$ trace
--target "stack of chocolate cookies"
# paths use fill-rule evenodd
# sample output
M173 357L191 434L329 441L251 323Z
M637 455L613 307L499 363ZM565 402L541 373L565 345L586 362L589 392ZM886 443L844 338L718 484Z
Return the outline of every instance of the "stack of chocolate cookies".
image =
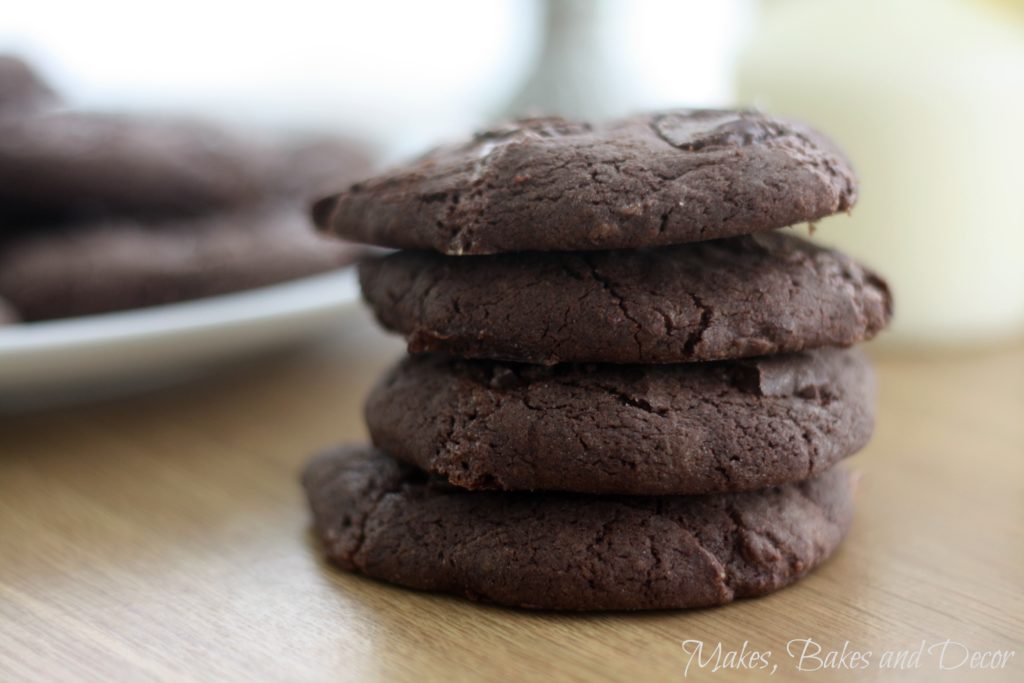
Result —
M410 353L371 391L365 411L373 446L350 446L319 456L305 469L304 481L327 553L340 567L387 581L512 606L575 610L679 608L715 605L772 592L805 575L834 552L851 523L852 479L837 462L865 446L873 429L873 377L862 355L845 347L870 338L888 323L893 303L884 281L849 257L774 230L852 208L857 188L848 161L825 137L801 125L748 111L686 111L654 113L596 126L554 118L526 120L479 135L465 145L437 149L407 167L356 185L313 206L320 229L357 241L404 250L361 264L363 294L384 326L407 337Z

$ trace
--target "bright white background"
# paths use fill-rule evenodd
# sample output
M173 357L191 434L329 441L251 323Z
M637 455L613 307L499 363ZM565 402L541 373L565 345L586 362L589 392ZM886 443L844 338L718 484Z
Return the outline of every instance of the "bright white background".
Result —
M450 138L499 115L538 57L543 6L533 0L392 0L324 2L301 0L278 2L183 0L177 2L9 0L0 13L0 50L20 52L36 61L75 105L195 113L232 121L280 127L353 131L379 144L390 157L415 151L441 138ZM601 3L601 40L613 59L599 65L623 112L652 106L725 104L731 100L730 61L751 6L744 0L594 0Z

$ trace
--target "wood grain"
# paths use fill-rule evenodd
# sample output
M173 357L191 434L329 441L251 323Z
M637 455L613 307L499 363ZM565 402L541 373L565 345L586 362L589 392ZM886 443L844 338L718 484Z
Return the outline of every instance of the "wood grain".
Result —
M328 346L256 362L203 382L154 394L79 408L0 418L0 680L101 681L351 680L356 681L681 680L688 658L680 644L687 639L772 650L777 680L1024 680L1024 348L935 357L876 358L880 381L879 425L872 444L850 462L862 475L855 528L838 556L805 581L776 595L715 610L582 616L512 611L398 589L336 571L322 563L296 476L309 453L337 441L362 439L361 397L377 374L401 352L398 342L375 333L364 318ZM787 641L809 636L828 647L881 651L952 639L981 650L1017 650L1005 669L938 671L930 658L919 669L895 673L881 670L797 672L785 649ZM693 663L689 677L722 682L768 677L738 670L698 671Z

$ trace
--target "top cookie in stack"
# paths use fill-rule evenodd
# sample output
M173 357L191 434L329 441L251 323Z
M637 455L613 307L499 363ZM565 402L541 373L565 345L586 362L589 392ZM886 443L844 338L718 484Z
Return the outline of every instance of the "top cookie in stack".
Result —
M857 196L851 164L826 138L808 128L758 113L702 110L647 114L597 127L554 118L532 119L475 136L472 143L434 150L410 166L354 186L313 206L319 228L352 240L401 249L430 250L451 255L513 253L481 259L454 259L423 252L404 252L363 267L364 294L385 326L407 336L412 352L445 351L459 356L547 364L562 362L661 363L717 360L855 343L873 337L889 320L891 301L883 281L848 257L784 234L752 235L850 209ZM661 249L646 248L692 242L701 244Z
M519 606L565 609L635 609L704 606L767 593L794 581L831 555L851 522L851 479L836 463L865 445L873 428L872 377L864 358L844 348L874 336L891 318L891 296L882 278L841 253L772 230L850 209L857 195L851 165L827 139L804 126L748 111L657 112L596 126L554 118L525 120L475 137L469 144L435 150L406 167L315 203L313 217L321 229L352 240L405 250L360 265L363 294L384 326L406 336L411 354L383 378L366 401L366 419L375 449L353 446L314 459L303 478L329 555L341 566L396 583Z
M354 185L347 191L319 201L313 209L318 226L352 240L401 249L430 249L451 255L480 255L506 252L629 249L685 243L760 232L816 219L850 209L856 201L856 184L849 162L826 138L804 126L748 111L685 110L643 115L596 126L555 118L529 119L476 135L469 144L439 148L397 172Z

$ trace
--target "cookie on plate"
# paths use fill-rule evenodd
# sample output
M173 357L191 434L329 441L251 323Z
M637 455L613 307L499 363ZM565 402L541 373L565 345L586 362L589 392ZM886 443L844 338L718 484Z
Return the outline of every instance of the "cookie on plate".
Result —
M328 180L349 180L369 169L369 157L357 145L331 140L332 161L327 163L323 154L313 155L310 144L244 139L205 123L90 112L54 112L35 116L0 121L0 215L11 226L28 223L48 225L57 222L131 217L145 219L191 216L249 206L275 198L307 199L304 193Z
M779 232L652 249L607 252L535 253L456 258L429 252L406 251L366 261L359 267L363 293L382 325L407 337L410 352L440 351L458 356L546 364L565 362L666 363L715 360L777 353L831 345L846 346L872 338L891 319L892 299L884 280L846 255Z
M314 217L320 228L348 239L386 247L434 250L452 255L508 252L624 249L698 241L764 231L816 219L849 209L856 202L856 182L849 162L827 138L805 126L752 111L673 110L630 117L597 125L557 118L526 119L476 135L469 143L436 149L412 163L321 200L314 207Z
M873 376L864 356L853 350L822 349L814 351L729 362L656 366L562 365L549 368L487 361L468 361L435 356L407 357L383 377L367 398L365 417L374 444L391 455L469 489L542 490L645 495L684 494L752 490L799 480L823 471L867 444L873 429Z
M239 211L163 222L122 219L18 233L0 240L0 295L12 303L26 321L69 317L150 306L233 292L328 271L353 262L363 248L317 235L309 226L305 213L293 204L254 207Z
M472 599L517 607L572 610L627 610L702 607L763 595L786 586L821 564L837 547L851 523L853 479L841 467L800 483L748 493L660 498L469 492L431 481L423 473L366 446L348 446L319 457L307 466L303 479L327 556L345 569L406 587L452 593Z

